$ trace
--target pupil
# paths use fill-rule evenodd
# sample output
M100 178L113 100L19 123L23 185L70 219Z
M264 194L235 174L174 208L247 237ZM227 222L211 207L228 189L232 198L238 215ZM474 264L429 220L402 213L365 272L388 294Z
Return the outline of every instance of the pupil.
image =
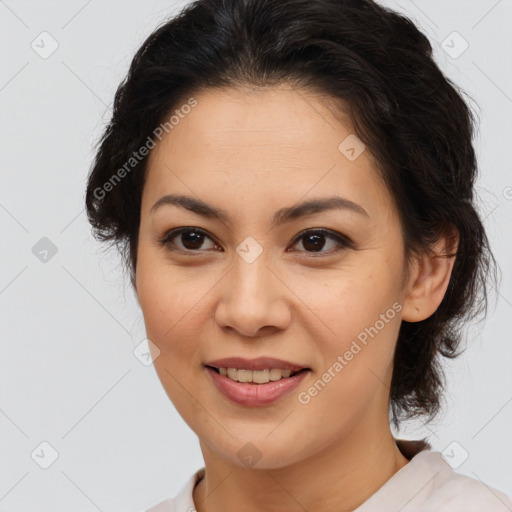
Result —
M190 231L182 234L182 241L184 246L188 249L194 249L199 248L202 244L202 239L204 235L193 231Z
M314 235L309 235L305 237L304 247L307 249L311 249L311 250L315 251L322 249L325 244L325 240L323 243L319 243L319 240L325 238L324 235L318 234L312 234ZM309 244L308 240L313 240L313 244ZM310 247L307 246L310 245Z

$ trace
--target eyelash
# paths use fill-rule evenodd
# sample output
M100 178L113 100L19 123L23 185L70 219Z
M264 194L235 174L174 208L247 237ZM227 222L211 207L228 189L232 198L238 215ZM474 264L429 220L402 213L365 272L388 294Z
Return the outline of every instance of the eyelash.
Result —
M339 243L341 247L334 250L328 251L311 252L305 251L309 256L314 258L319 257L329 256L350 248L354 249L355 245L349 238L333 231L321 228L309 229L299 233L294 240L292 245L296 245L300 240L306 237L306 235L322 235L327 238L331 238ZM158 242L160 246L172 251L179 251L185 253L189 253L201 252L200 250L186 249L185 250L181 249L172 248L171 243L173 239L184 233L193 232L205 236L215 242L205 231L199 228L189 227L181 227L166 232L163 237L158 239Z

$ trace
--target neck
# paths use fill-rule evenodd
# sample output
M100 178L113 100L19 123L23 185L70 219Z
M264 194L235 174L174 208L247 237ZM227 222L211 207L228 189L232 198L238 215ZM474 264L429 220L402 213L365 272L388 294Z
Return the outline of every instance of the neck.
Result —
M265 510L269 512L316 510L314 512L325 512L335 510L339 512L352 511L363 503L400 469L409 462L399 450L388 427L372 433L362 426L354 429L350 435L308 458L284 467L268 469L244 468L220 457L201 442L205 465L205 476L194 489L193 497L197 512L216 512L239 509L249 512Z

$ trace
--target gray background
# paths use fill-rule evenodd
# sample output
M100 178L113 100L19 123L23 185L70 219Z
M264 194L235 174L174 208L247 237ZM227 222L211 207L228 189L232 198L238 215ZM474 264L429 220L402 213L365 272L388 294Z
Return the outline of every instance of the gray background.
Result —
M109 116L115 88L124 76L134 52L156 25L187 2L144 1L0 1L0 223L1 245L0 286L1 335L0 394L0 511L139 511L175 494L203 462L196 437L173 408L158 380L153 367L142 364L132 351L145 338L142 316L115 252L107 253L92 239L83 207L85 181L94 151L93 146ZM469 347L464 355L447 366L449 382L446 411L437 422L425 428L411 423L399 435L407 439L428 435L433 447L454 457L458 470L512 495L512 396L510 319L512 314L511 250L512 178L510 161L512 98L512 31L512 0L446 1L404 0L384 3L408 15L428 34L435 48L437 61L447 75L474 98L481 123L476 142L482 174L477 187L482 215L503 274L502 289L485 322L468 329ZM46 470L40 466L51 462L51 449L40 443L48 442L59 456ZM464 42L452 32L457 31L470 46L460 55ZM53 44L59 47L49 56Z

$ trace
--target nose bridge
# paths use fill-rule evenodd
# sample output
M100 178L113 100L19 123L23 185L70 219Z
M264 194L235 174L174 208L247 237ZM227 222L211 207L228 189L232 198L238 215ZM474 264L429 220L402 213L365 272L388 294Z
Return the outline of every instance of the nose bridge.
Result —
M237 247L237 254L228 278L222 290L222 294L217 308L216 317L220 325L233 327L245 335L251 336L263 327L272 326L284 328L289 318L289 313L285 303L284 291L286 287L279 284L279 280L270 269L271 265L271 256L269 251L265 251L259 243L249 237Z
M231 292L233 292L234 297L230 297L236 302L243 299L247 305L257 309L264 307L266 302L274 300L271 296L275 287L271 281L275 278L269 269L270 261L270 251L264 249L263 246L252 237L248 237L236 248L237 256L235 259L232 274Z

